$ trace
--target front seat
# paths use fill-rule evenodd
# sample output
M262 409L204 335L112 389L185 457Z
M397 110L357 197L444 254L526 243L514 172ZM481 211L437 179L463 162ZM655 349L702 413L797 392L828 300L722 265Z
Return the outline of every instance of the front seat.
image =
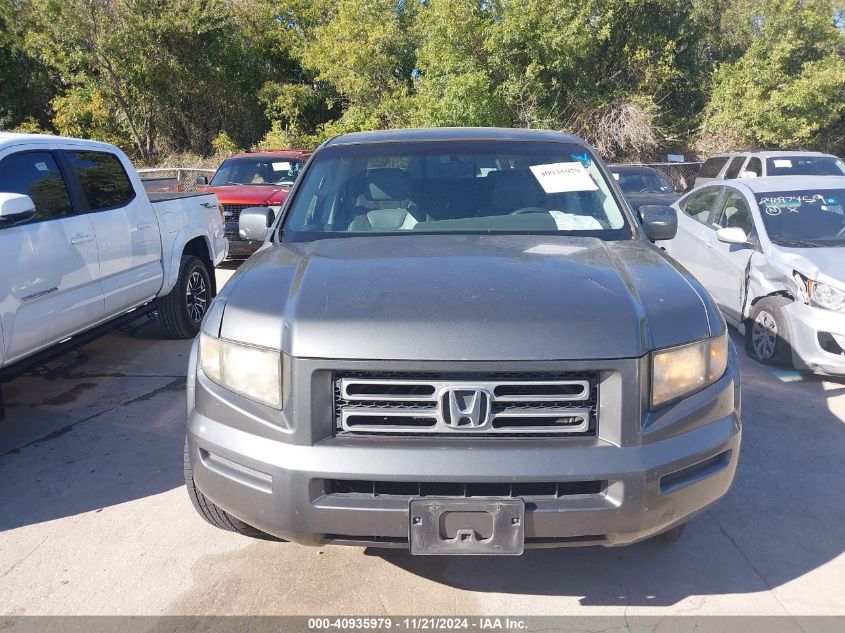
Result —
M350 223L348 231L355 232L402 230L410 230L420 221L418 208L410 199L411 187L411 176L406 172L397 168L378 168L367 171L364 180L364 190L355 200L356 212L361 213Z
M526 170L491 172L488 176L492 187L491 196L491 207L494 214L499 215L508 214L520 209L531 208L542 209L546 202L546 195L533 175Z

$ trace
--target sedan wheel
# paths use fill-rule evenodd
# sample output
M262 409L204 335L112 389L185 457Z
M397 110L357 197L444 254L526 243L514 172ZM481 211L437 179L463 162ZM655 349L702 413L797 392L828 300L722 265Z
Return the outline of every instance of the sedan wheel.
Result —
M792 357L788 321L784 310L791 302L790 298L779 296L773 296L761 299L753 307L746 323L745 334L745 343L747 352L756 359L764 364L781 365L790 364Z
M768 312L764 310L758 313L753 323L751 335L753 348L756 354L760 359L769 360L774 357L777 344L778 332L777 322L773 316Z

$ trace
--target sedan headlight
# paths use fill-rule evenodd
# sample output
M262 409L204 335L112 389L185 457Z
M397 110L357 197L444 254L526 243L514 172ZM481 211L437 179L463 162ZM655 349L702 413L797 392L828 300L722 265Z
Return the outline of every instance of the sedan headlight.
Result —
M826 284L812 280L796 272L794 275L795 279L799 286L804 302L817 307L834 311L845 311L845 293Z
M652 356L652 375L651 404L654 408L693 393L715 382L725 374L728 361L728 346L727 331L717 337L678 347L654 352Z
M240 344L200 333L200 366L207 377L224 388L277 409L282 409L281 353L277 351Z

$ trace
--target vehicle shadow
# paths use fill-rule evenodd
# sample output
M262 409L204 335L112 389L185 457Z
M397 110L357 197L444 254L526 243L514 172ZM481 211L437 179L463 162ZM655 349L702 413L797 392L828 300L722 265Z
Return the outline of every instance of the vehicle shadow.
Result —
M226 259L216 266L217 269L230 270L234 271L238 269L246 260L246 258L239 258L237 259Z
M86 346L88 362L53 380L27 375L4 385L7 402L7 418L0 426L0 498L4 499L0 522L1 531L84 513L161 493L183 485L182 466L185 412L185 370L191 341L159 341L159 326L151 322L132 335L118 330Z
M741 337L733 336L740 352L743 382L743 436L739 468L732 490L714 507L691 521L682 540L670 546L647 541L619 549L587 548L527 551L522 557L414 557L403 551L370 548L366 551L415 575L464 590L542 596L578 596L583 605L620 605L663 606L675 604L689 596L758 592L781 586L837 558L845 549L842 527L845 522L845 494L837 483L845 477L845 381L831 381L805 375L789 378L795 382L781 382L773 372L744 355Z

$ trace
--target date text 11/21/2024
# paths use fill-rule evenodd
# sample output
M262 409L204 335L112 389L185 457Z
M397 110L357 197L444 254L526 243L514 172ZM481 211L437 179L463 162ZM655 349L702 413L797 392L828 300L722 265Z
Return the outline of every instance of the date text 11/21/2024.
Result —
M309 618L307 622L307 628L314 631L331 630L470 630L525 630L529 627L526 619L507 617L431 617L419 616L415 617L392 618L388 617L335 617Z

